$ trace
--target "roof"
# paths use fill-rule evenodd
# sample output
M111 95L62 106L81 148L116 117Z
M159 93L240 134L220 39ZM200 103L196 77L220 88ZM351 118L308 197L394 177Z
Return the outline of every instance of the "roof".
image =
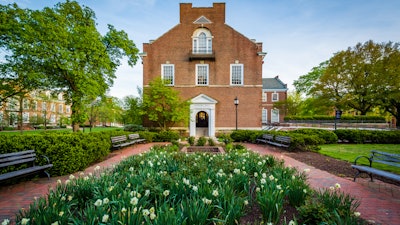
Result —
M276 77L272 78L264 78L262 79L263 89L276 90L287 90L287 84L283 83L279 78L277 75Z

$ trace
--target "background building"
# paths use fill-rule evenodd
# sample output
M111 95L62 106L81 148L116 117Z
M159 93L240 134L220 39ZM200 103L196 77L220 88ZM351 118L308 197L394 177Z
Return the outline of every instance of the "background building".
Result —
M262 92L263 88L262 69L263 59L266 54L262 48L262 44L246 37L225 23L225 3L214 3L212 7L192 7L192 3L180 3L180 23L155 40L143 44L143 53L141 54L143 62L143 87L146 88L153 79L160 76L172 87L179 91L183 99L191 101L190 123L188 129L191 136L215 136L215 133L221 130L242 129L260 129L262 125ZM238 106L234 104L234 99L238 99Z
M281 81L277 75L276 77L272 78L263 78L262 97L262 121L263 125L274 125L283 122L284 118L284 112L282 112L278 109L274 107L274 103L279 101L283 101L287 99L287 93L288 89L286 84Z

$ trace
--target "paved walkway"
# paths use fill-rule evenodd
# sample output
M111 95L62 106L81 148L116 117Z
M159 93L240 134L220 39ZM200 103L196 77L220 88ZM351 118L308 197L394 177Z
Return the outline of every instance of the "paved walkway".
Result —
M299 170L310 169L308 176L310 185L315 189L324 188L328 188L339 182L343 191L361 200L361 204L358 210L363 218L373 221L377 224L386 225L400 225L400 187L377 181L372 183L365 179L359 179L355 182L348 178L341 178L317 169L295 160L278 151L272 147L264 145L244 144L250 149L261 154L269 154L284 160L286 165L298 168ZM46 195L50 187L55 187L58 179L63 180L67 180L69 175L61 177L54 177L49 180L46 178L42 178L13 185L5 186L0 186L0 223L5 219L15 220L14 215L22 208L27 208L33 202L34 198ZM148 144L141 144L126 148L122 150L114 151L108 159L100 163L94 165L86 169L85 173L93 172L95 167L99 166L102 168L110 167L116 164L123 159L131 155L147 151L152 145L161 143L150 143Z

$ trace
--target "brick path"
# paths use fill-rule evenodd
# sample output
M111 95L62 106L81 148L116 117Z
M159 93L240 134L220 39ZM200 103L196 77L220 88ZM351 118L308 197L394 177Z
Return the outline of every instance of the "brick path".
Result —
M362 201L358 210L363 218L373 221L377 224L386 225L400 225L400 187L377 181L371 183L366 179L359 179L355 182L348 178L337 177L324 171L319 170L288 157L277 151L272 147L264 145L244 144L250 149L261 154L269 154L284 160L286 165L298 168L299 170L310 169L308 176L308 182L314 189L327 188L333 186L338 182L341 186L342 191L348 193ZM4 186L0 186L0 223L5 219L15 220L14 215L22 208L27 208L33 201L35 197L39 197L47 194L50 187L55 187L58 179L65 180L70 176L64 176L62 177L54 177L49 180L46 178L42 178L30 181L22 182L14 185ZM86 173L93 172L96 166L103 168L109 167L116 164L125 157L147 151L152 145L161 143L152 143L148 144L140 144L120 150L112 152L111 157L104 161L87 168L84 172Z

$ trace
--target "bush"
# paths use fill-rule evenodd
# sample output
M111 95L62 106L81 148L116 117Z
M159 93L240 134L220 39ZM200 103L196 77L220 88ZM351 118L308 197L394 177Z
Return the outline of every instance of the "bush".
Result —
M306 129L298 129L293 131L293 133L296 133L310 135L315 135L322 139L323 139L326 144L330 144L337 143L338 139L337 135L333 132L328 130L318 129L308 129L304 128Z
M169 131L162 131L158 133L154 136L154 142L170 142L176 140L178 140L180 138L179 134L175 131L167 130Z
M390 144L400 144L400 130L392 131L367 130L345 129L339 129L335 131L335 133L340 141L344 142L353 143L369 143Z
M210 138L208 140L208 145L211 146L215 146L216 145L214 139Z
M124 126L124 131L136 132L139 131L145 131L145 129L142 125L132 124L128 124Z
M207 141L208 140L204 137L199 137L198 141L197 139L197 144L195 145L200 146L205 146L205 145Z
M238 131L233 131L230 136L235 142L255 142L256 138L266 132L261 131L249 130L236 130Z

